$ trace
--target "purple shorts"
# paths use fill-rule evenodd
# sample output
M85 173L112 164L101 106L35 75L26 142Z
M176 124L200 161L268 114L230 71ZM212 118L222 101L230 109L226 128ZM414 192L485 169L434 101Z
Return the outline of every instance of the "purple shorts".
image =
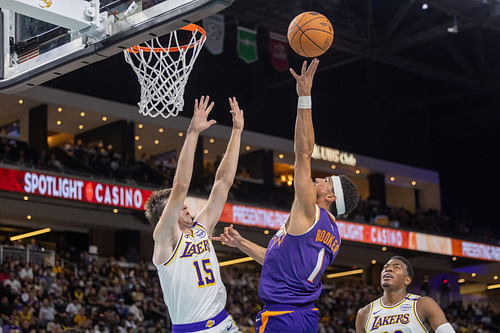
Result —
M276 307L269 307L265 306L263 311L259 312L256 319L255 333L280 332L297 333L315 333L318 331L319 311L313 304L309 306L300 308L294 307L289 307L289 309L284 309L288 306L282 305L277 311Z

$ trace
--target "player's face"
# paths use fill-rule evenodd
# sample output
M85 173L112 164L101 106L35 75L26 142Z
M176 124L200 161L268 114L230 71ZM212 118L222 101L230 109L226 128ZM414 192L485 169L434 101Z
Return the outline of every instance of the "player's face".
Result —
M189 212L187 205L184 204L180 214L179 217L179 222L180 226L189 227L189 228L192 227L193 223L193 219L190 213Z
M318 197L322 195L328 194L332 194L333 193L332 186L331 178L330 177L326 177L324 178L315 178L314 183L316 188L316 192Z
M406 288L410 281L411 281L407 274L406 265L401 261L397 259L391 259L385 264L381 273L381 287L384 289L393 289Z

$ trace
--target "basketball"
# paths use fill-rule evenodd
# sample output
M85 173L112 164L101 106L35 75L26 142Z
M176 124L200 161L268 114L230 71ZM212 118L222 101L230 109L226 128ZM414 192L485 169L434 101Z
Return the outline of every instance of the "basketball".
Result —
M289 26L287 35L289 44L293 51L301 56L311 58L319 56L326 52L330 47L333 41L334 33L331 22L323 15L317 12L309 11L297 15L291 22Z

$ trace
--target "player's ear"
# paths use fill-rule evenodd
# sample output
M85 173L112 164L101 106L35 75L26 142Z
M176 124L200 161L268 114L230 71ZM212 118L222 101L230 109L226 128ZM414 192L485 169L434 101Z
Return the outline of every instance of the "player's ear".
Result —
M410 285L412 280L411 277L407 276L405 279L405 283L404 281L405 286L409 286Z
M325 198L329 205L333 204L333 203L336 199L336 198L335 194L331 193L330 193L326 195L326 198Z

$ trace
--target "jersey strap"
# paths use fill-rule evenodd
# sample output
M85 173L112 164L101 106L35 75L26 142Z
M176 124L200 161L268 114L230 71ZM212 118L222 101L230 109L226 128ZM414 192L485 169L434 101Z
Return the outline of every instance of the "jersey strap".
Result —
M172 327L172 333L181 332L195 332L208 329L215 326L219 324L226 319L228 316L224 308L221 312L214 317L210 319L194 323L188 324L181 324L177 325L173 324Z

